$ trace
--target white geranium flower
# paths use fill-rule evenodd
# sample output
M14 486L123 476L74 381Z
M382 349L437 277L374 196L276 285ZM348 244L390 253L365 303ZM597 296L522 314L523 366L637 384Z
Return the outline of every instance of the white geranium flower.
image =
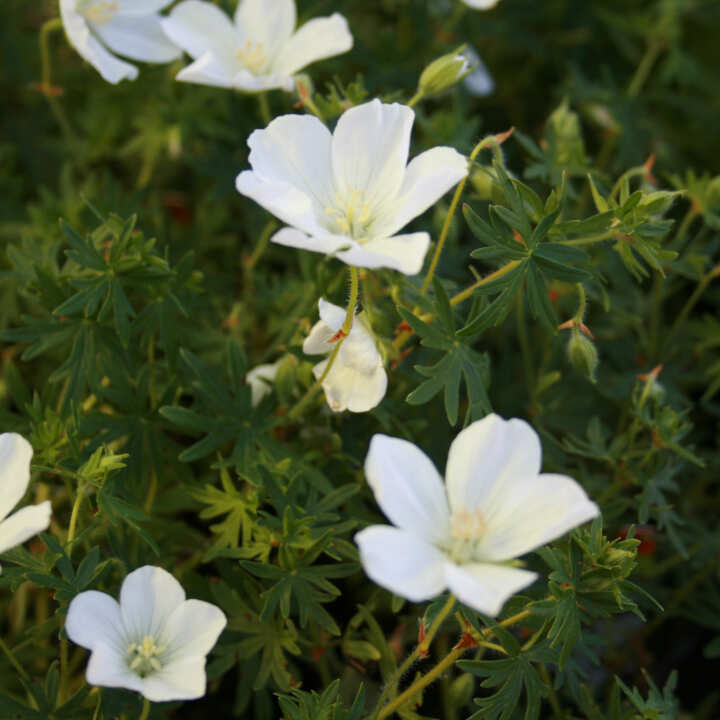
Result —
M251 401L252 407L256 407L262 400L266 396L272 391L271 387L275 380L281 361L281 359L276 362L271 364L261 364L251 369L246 375L246 382L250 385L251 393Z
M387 386L387 376L373 336L366 324L364 313L355 316L351 330L343 342L330 371L322 384L328 404L333 411L367 412L378 405L384 397ZM338 338L338 334L344 324L346 313L344 309L320 298L319 303L320 320L315 324L303 345L303 352L311 355L332 353ZM327 368L328 360L324 360L313 368L314 377L319 378Z
M525 422L516 418L508 421L492 414L463 430L451 444L446 470L446 488L432 462L413 443L379 434L373 437L365 464L366 477L383 512L396 526L377 525L364 529L355 536L365 573L380 585L416 603L435 597L447 588L465 604L487 615L497 616L507 598L533 582L537 574L505 564L554 539L599 514L599 509L572 478L555 474L540 474L541 448L537 433Z
M438 147L425 151L407 164L414 113L411 108L398 104L383 104L377 99L348 110L340 118L333 134L316 118L308 115L287 115L276 118L265 129L254 131L249 138L251 171L244 171L237 177L237 189L289 225L274 235L271 241L284 245L335 255L348 264L370 268L389 267L410 275L420 272L431 238L427 232L395 235L401 228L432 205L468 173L467 159L451 147Z
M215 644L227 621L223 612L213 604L197 600L187 600L183 588L171 574L159 567L145 566L132 572L125 578L120 591L120 603L105 593L94 591L81 592L70 603L65 628L70 640L92 651L85 676L89 684L135 690L152 702L195 699L204 696L206 688L205 664L207 655Z
M494 8L498 4L499 0L462 0L462 2L471 8L481 10L486 10Z
M293 75L310 63L346 52L352 48L353 40L345 18L337 12L329 17L311 19L296 31L296 9L294 0L239 0L233 23L227 15L214 4L197 0L184 0L162 21L165 32L195 60L177 75L177 80L254 92L277 88L292 91L294 87Z
M49 527L52 506L48 500L39 504L24 507L8 517L9 514L25 494L30 480L30 464L33 453L32 447L21 435L14 433L2 433L0 437L0 554L24 542L33 536Z
M165 63L180 57L182 51L168 39L161 28L159 12L174 0L60 0L61 18L69 41L80 55L97 69L105 80L114 84L124 79L135 80L138 74L138 68L115 57L113 52L131 59L144 62Z

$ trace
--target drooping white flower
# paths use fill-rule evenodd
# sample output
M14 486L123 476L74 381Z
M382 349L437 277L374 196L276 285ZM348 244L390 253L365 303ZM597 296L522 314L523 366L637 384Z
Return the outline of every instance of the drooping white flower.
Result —
M462 2L473 9L484 10L492 9L498 4L499 0L462 0Z
M51 505L49 501L25 507L10 515L9 514L25 494L30 480L30 464L33 453L32 447L21 435L14 433L2 433L0 437L0 554L24 542L33 536L49 527L51 512Z
M70 602L65 627L70 640L91 651L85 678L89 684L135 690L152 702L195 699L204 696L206 688L205 664L207 655L215 644L227 621L223 612L213 604L197 600L187 600L183 588L171 574L159 567L144 566L128 574L121 587L119 603L106 593L91 591L81 592Z
M138 73L137 67L116 57L113 53L138 61L157 63L169 62L179 57L182 51L163 33L158 12L174 0L60 0L60 12L65 31L69 41L80 55L97 69L105 80L114 84L124 79L134 80Z
M468 173L467 159L451 147L436 147L420 154L407 164L414 113L411 108L398 104L383 104L377 99L346 111L340 118L333 134L316 118L308 115L287 115L276 118L265 129L253 131L248 140L252 170L241 172L236 181L237 191L251 198L290 226L281 230L272 237L274 243L335 255L348 264L370 268L389 267L410 275L420 272L431 238L426 232L396 235L408 222L425 211Z
M351 330L343 342L330 371L322 384L328 404L333 411L367 412L378 405L384 397L387 386L387 376L372 333L367 326L364 313L355 316ZM332 353L338 340L338 334L344 324L346 313L344 309L320 298L319 303L320 320L315 324L303 345L303 352L311 355ZM330 360L326 359L315 366L312 371L317 379L323 374Z
M379 506L396 527L377 525L364 529L355 536L364 569L371 579L393 592L415 602L427 600L449 588L464 604L493 617L498 614L507 598L533 582L537 574L506 563L554 539L599 514L599 510L573 478L556 474L540 474L541 448L537 434L526 422L516 419L506 420L491 414L462 431L451 444L447 463L445 487L431 460L411 442L382 435L373 436L365 464L365 473Z
M293 75L311 63L346 52L352 48L353 40L345 18L339 14L310 20L296 31L296 9L294 0L239 0L233 23L227 15L214 4L197 0L184 0L162 21L165 32L195 60L177 75L177 80L254 92L277 88L292 91L294 87Z
M262 364L255 367L248 371L245 378L251 389L251 403L252 407L256 407L262 400L266 396L271 393L271 387L275 380L281 361L281 360L271 364Z

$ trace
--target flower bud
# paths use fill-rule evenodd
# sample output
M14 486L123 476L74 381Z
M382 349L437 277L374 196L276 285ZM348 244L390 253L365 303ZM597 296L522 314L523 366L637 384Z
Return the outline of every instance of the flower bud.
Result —
M297 370L299 363L297 357L291 354L287 354L277 365L277 373L275 377L275 388L281 404L289 404L292 400L293 394L297 384Z
M597 350L592 340L580 332L574 326L572 334L567 346L568 357L571 364L578 372L586 376L592 383L596 382L595 374L599 363Z
M441 93L464 79L473 69L470 61L462 52L462 47L431 62L422 73L419 80L418 90L424 96L429 96Z

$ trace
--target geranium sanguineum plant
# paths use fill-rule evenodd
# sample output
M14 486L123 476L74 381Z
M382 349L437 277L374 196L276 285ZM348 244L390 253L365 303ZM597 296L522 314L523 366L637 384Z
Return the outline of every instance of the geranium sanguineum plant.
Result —
M337 12L331 16L311 19L296 31L296 9L294 0L240 0L233 21L213 3L196 0L186 0L176 6L163 23L166 33L195 60L177 75L176 80L253 92L279 88L291 92L294 87L293 75L311 63L346 52L352 48L353 40L345 18Z
M410 275L420 272L430 241L428 232L397 234L404 226L431 206L468 173L468 163L465 157L451 147L436 147L422 153L407 164L414 111L402 104L384 104L377 99L348 110L341 116L333 134L316 117L305 115L288 115L275 118L265 129L253 131L248 140L252 170L241 172L236 183L239 192L253 199L288 225L273 236L272 241L279 244L334 255L348 264L368 268L388 267Z
M107 593L88 591L79 594L70 602L65 627L69 639L91 651L86 674L87 682L94 685L124 688L136 691L152 702L194 699L204 695L206 688L205 664L207 655L215 644L227 621L223 612L213 604L198 600L187 600L182 586L170 573L159 567L145 566L130 573L122 584L119 603Z
M26 493L30 480L30 467L33 451L27 440L17 433L2 433L0 437L0 553L19 545L38 533L49 528L51 513L51 505L49 501L25 507L10 515L12 510Z
M182 51L166 36L162 29L158 12L170 4L172 0L60 0L60 9L63 25L69 41L80 55L97 69L105 80L114 84L124 79L134 80L138 74L137 67L116 57L113 53L138 61L157 63L169 62L179 57Z
M446 469L445 487L431 460L411 442L382 435L373 436L365 463L365 474L380 507L395 526L379 525L368 527L355 536L364 570L375 582L401 596L416 602L430 599L448 589L466 605L493 617L498 614L507 598L536 580L536 573L507 564L599 514L599 510L573 478L557 474L540 474L541 450L540 440L530 425L519 419L506 420L491 414L462 431L451 444Z
M330 370L322 383L328 404L333 411L367 412L378 405L384 397L387 386L387 374L371 331L366 325L365 315L361 313L354 317L352 328L343 341ZM320 298L319 303L320 319L313 327L303 346L303 351L309 355L330 354L341 337L340 333L346 318L346 310ZM314 376L319 379L325 372L330 359L326 359L313 367Z

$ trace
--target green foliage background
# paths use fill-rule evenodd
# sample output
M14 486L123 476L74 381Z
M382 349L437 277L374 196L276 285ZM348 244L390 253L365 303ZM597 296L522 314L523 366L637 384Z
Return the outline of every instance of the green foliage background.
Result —
M151 717L368 718L384 685L396 696L396 666L415 647L419 617L430 627L445 599L425 607L403 602L369 583L359 566L351 535L380 516L361 473L369 438L377 431L412 439L443 467L449 443L465 422L493 411L530 419L543 439L544 468L575 476L602 507L604 519L527 559L545 578L511 601L501 617L531 608L523 623L506 630L462 608L462 624L504 648L502 653L474 650L436 684L398 707L403 718L717 718L720 645L718 443L720 372L717 267L720 245L720 45L720 4L715 0L503 0L491 13L474 12L451 0L299 0L300 19L337 11L347 16L356 43L351 53L309 67L318 104L332 121L343 106L374 96L407 102L426 63L465 42L475 46L495 79L496 91L477 99L461 86L418 104L412 153L445 143L468 155L482 136L517 128L500 153L480 154L429 294L419 293L422 280L385 271L362 273L361 299L390 368L389 395L372 413L332 415L320 397L299 416L286 414L311 384L311 363L300 350L321 295L341 305L346 301L346 267L334 260L266 244L275 221L234 189L235 174L247 167L246 137L263 123L256 97L173 82L180 65L143 67L137 82L110 86L58 34L51 36L52 83L63 91L51 104L40 91L40 27L58 11L50 0L4 0L0 9L0 430L22 432L35 447L33 497L52 499L54 520L48 535L2 557L3 636L28 674L26 681L1 656L0 717L132 718L141 707L133 693L83 687L85 652L71 646L61 674L62 618L73 595L92 587L115 593L126 573L147 562L171 569L192 596L218 603L230 622L209 662L210 694L197 704L155 706ZM254 409L244 377L250 367L285 357L274 393ZM577 331L555 328L577 314L580 282L599 360L596 374L588 347L567 353L568 342L587 343ZM461 629L450 616L418 671L425 672L454 646ZM439 237L450 195L413 224ZM277 91L268 96L273 115L299 111L296 97ZM461 302L451 298L508 262L517 264ZM70 511L80 496L77 536L66 544Z

